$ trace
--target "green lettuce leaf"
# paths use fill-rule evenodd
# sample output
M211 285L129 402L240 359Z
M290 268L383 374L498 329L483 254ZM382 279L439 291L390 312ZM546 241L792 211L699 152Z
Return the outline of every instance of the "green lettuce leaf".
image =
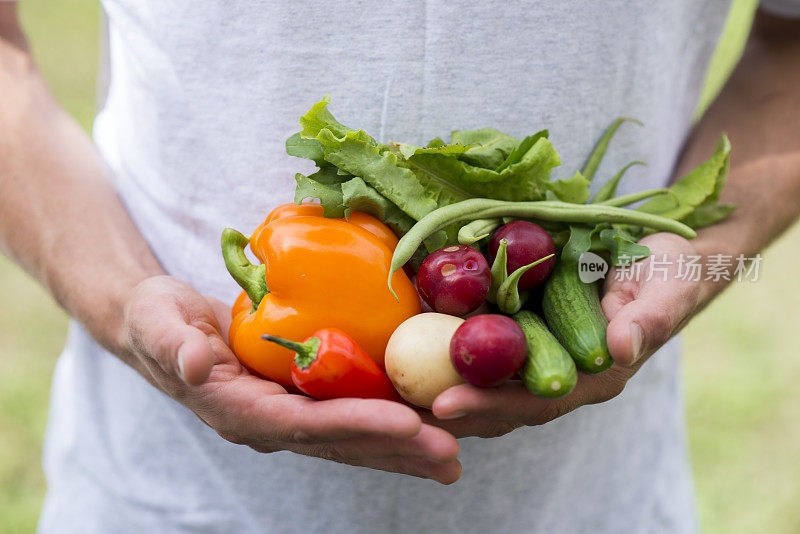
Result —
M442 143L435 146L420 147L416 145L403 143L391 142L387 145L395 153L401 155L405 160L415 155L422 154L437 154L454 157L458 157L473 146L471 145L453 144L447 145L439 140L438 141Z
M416 221L401 210L393 203L359 177L354 177L341 185L342 203L345 208L345 215L349 217L353 211L361 211L372 215L386 223L400 237L410 230Z
M438 207L437 200L434 194L420 182L415 174L405 166L401 158L390 151L377 145L371 137L361 130L350 130L340 138L325 127L317 134L317 139L323 147L325 160L348 173L361 178L412 218L418 220Z
M306 139L301 136L300 131L289 137L285 144L287 154L291 156L313 160L319 167L331 165L324 160L324 152L319 142L314 139Z
M471 165L462 160L433 154L421 154L413 156L407 161L408 165L427 186L441 189L447 193L446 202L439 201L439 206L473 197L492 198L503 200L540 200L545 198L545 191L553 187L558 190L561 186L554 186L549 180L551 169L560 164L560 158L552 145L547 138L541 137L521 158L518 162L509 165L500 172Z
M522 158L533 146L541 137L548 138L549 134L548 130L542 130L532 135L528 136L519 143L503 162L502 164L495 169L496 172L500 172L511 165L519 162Z
M572 178L553 181L543 181L539 183L540 187L544 188L548 191L547 198L552 198L566 202L577 203L583 204L589 199L589 181L582 175L580 171L576 171Z
M474 145L461 155L461 159L471 165L487 169L497 169L519 144L520 140L491 128L483 128L475 130L463 130L451 132L451 144Z
M337 137L341 137L352 130L352 129L339 123L328 110L327 106L331 101L330 97L326 95L323 100L313 105L309 111L298 120L302 129L299 135L306 139L315 139L323 129L327 129Z
M342 184L343 202L346 212L345 214L348 218L353 211L360 211L374 216L388 225L397 236L401 237L411 229L416 222L390 201L381 195L375 189L358 177L354 177L348 181ZM425 246L416 251L410 262L413 268L417 270L428 253L445 246L448 235L444 232L438 232L425 240Z
M345 207L343 203L342 183L349 178L337 174L335 167L326 167L308 177L298 172L295 177L297 183L294 200L298 205L308 198L314 198L319 200L324 209L323 216L328 217L339 218L345 216Z

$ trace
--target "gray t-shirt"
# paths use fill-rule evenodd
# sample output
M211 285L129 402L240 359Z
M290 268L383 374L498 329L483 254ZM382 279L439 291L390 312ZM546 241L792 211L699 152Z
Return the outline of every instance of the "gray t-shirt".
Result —
M618 115L638 117L645 126L624 125L597 176L599 183L631 160L647 160L649 167L632 169L619 187L623 193L666 184L685 138L706 68L728 8L727 0L681 0L650 2L564 0L518 3L495 0L362 2L131 0L104 0L109 22L110 83L106 103L96 122L95 138L111 167L120 196L166 270L204 292L232 302L238 288L225 271L217 243L222 227L251 231L273 207L292 199L294 172L308 170L305 162L284 155L284 139L297 129L297 117L328 92L337 118L382 138L420 143L457 129L491 126L521 137L546 127L565 162L556 175L565 177L579 167L601 131ZM41 533L324 532L373 533L414 532L691 532L696 529L682 409L677 344L672 342L652 358L614 401L583 408L542 427L518 430L500 439L462 439L463 478L449 488L424 480L345 466L283 452L266 455L224 441L186 409L156 390L73 324L55 374L45 457L49 489L40 526Z

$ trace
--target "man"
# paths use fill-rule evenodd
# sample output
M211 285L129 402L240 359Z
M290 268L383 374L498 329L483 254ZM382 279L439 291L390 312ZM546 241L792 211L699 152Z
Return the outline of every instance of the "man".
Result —
M222 227L254 228L273 207L291 199L293 173L304 164L284 155L283 143L301 113L326 92L332 94L337 118L388 138L420 142L455 129L490 125L519 136L547 126L568 170L579 166L601 130L617 115L632 115L644 121L645 129L623 128L600 172L607 175L634 158L649 162L627 191L663 185L706 157L720 131L728 131L735 153L724 200L740 206L726 222L703 230L693 242L660 233L644 239L655 255L754 255L796 218L800 200L800 23L760 14L746 55L719 99L686 141L702 77L728 8L723 0L683 0L672 2L540 2L517 6L500 1L356 3L107 0L110 83L92 143L54 102L33 65L12 4L0 4L0 178L0 236L5 250L44 284L75 319L55 374L45 461L49 490L40 525L40 532L378 532L449 531L692 532L695 528L679 392L678 347L667 341L725 285L675 278L607 283L602 307L609 318L608 344L617 365L605 374L581 377L575 392L560 401L542 401L515 386L483 391L462 385L441 394L428 416L388 401L344 399L320 402L287 393L281 386L247 375L224 343L235 287L224 270L217 244ZM800 14L800 1L774 0L763 5L781 15Z

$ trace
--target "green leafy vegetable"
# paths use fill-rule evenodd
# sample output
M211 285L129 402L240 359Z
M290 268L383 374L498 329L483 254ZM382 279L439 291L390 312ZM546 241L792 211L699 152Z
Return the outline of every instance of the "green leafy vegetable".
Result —
M588 226L570 225L570 233L569 238L563 248L561 253L564 258L572 262L577 262L582 254L590 249L592 242L592 237L598 228Z
M647 165L643 162L639 161L634 161L624 166L620 171L598 190L597 194L591 200L592 203L599 203L610 199L616 196L616 190L619 182L628 169L635 165Z
M496 172L500 172L509 166L520 161L524 156L536 143L541 137L548 138L549 134L548 130L542 130L532 135L528 136L519 143L500 166L496 168Z
M406 160L415 155L422 154L436 154L454 157L460 156L473 145L467 145L457 144L445 145L440 139L436 139L441 143L435 146L421 147L415 145L403 143L391 142L388 145L393 152L398 153Z
M700 228L714 224L723 220L733 211L736 209L736 206L731 204L721 204L713 201L699 205L692 213L682 219L682 222L693 228Z
M327 107L331 100L329 96L325 96L321 101L313 105L309 111L299 119L299 123L303 130L299 133L302 138L309 139L315 139L323 129L326 129L339 138L343 136L352 129L339 123L328 110Z
M588 181L592 180L601 162L615 133L624 122L629 121L642 126L641 122L633 118L627 117L620 117L611 124L602 135L583 167L581 172Z
M419 179L429 186L445 191L449 197L437 203L441 206L474 197L508 200L536 200L544 198L544 193L549 184L549 176L552 169L560 163L560 158L551 143L545 138L540 138L536 144L527 151L520 161L510 165L500 172L470 165L462 160L435 154L420 154L411 157L407 163L411 169L415 171Z
M353 211L360 211L373 215L384 222L399 236L404 235L413 225L416 221L401 210L393 203L384 197L375 189L358 177L354 177L341 185L342 197L342 202L345 208L345 215L349 217Z
M366 133L361 130L355 131L351 130L339 139L329 129L321 129L316 138L325 149L325 159L337 167L355 176L360 177L413 218L418 220L437 207L436 196L426 189L411 170L404 166L398 156L387 150L382 151Z
M665 197L658 197L651 200L638 207L638 210L680 220L689 216L700 204L716 202L727 176L730 152L730 144L726 136L722 135L718 141L713 154L708 160L702 163L670 187L670 191L674 194L674 198Z
M451 144L474 145L461 155L462 160L472 165L487 169L497 169L520 143L520 140L491 128L481 128L483 129L454 131L451 135Z
M627 117L618 118L605 130L581 170L566 179L552 180L552 170L561 164L561 158L549 139L547 130L541 130L521 140L492 128L453 131L449 143L437 137L424 146L399 142L381 143L365 132L341 124L329 111L330 98L326 96L299 119L301 131L286 139L287 154L314 161L319 170L308 176L297 174L296 203L308 198L319 199L326 217L347 217L354 211L370 213L385 222L401 237L419 221L435 210L471 199L490 199L514 202L552 200L574 204L585 204L590 197L589 186L617 130L626 122L640 122ZM723 134L710 158L667 189L654 189L616 197L617 187L624 174L640 161L629 163L599 189L591 202L605 206L623 206L645 201L637 210L675 220L695 228L719 222L733 210L734 206L718 203L728 172L730 145ZM570 223L556 219L544 221L533 219L554 235L566 258L577 261L583 252L590 250L606 253L613 264L641 259L649 255L649 250L635 242L651 228L629 224L614 224L600 217L597 221ZM429 252L456 242L462 226L462 240L471 244L480 241L502 223L487 211L476 213L473 219L459 217L430 233L413 258L418 263Z
M610 255L611 264L615 266L625 263L630 263L649 257L650 251L648 247L636 243L636 239L627 232L621 227L602 229L599 233L600 240L604 244Z
M331 165L324 160L324 152L319 142L314 139L304 139L299 132L289 137L285 144L287 154L293 156L312 160L320 167Z
M574 175L569 179L559 180L551 182L545 182L541 184L544 187L551 193L547 198L555 197L554 200L561 200L567 202L584 204L589 198L589 181L584 177L580 171L576 171Z
M308 177L298 172L295 177L297 184L295 192L294 201L299 204L309 197L319 199L324 209L323 216L338 218L345 216L345 208L343 204L342 183L346 178L337 174L334 167L326 167Z

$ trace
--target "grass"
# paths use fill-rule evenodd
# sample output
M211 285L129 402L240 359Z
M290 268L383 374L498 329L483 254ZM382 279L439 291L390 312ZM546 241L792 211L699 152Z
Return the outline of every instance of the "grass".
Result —
M707 533L763 532L788 533L800 531L800 511L796 504L800 496L800 391L795 377L800 373L800 360L793 349L800 341L794 313L800 299L800 283L795 267L800 261L797 245L800 240L800 226L796 226L763 254L761 280L735 284L688 326L685 336L685 374L690 445L701 519Z
M45 483L40 462L41 448L46 420L51 374L66 333L67 318L39 285L0 254L0 421L0 532L25 533L34 531L45 490ZM98 36L99 7L94 0L72 0L68 2L54 2L50 0L27 0L20 3L20 14L29 36L40 67L59 100L86 129L90 127L94 111L95 76Z
M800 261L800 227L796 227L765 253L759 282L735 284L687 328L685 335L685 366L688 425L699 507L704 530L709 533L800 532L800 513L795 503L800 500L800 393L794 378L800 370L800 359L788 348L800 346L800 333L793 314L800 300L800 279L794 273ZM33 532L45 487L40 465L40 452L46 417L50 375L66 331L66 317L37 285L8 260L0 259L0 422L0 532ZM20 3L23 21L31 38L37 59L58 99L88 129L93 116L99 10L94 0L55 2L48 0L28 0ZM714 61L699 109L713 98L741 50L741 44L755 4L754 0L736 0L729 28Z

